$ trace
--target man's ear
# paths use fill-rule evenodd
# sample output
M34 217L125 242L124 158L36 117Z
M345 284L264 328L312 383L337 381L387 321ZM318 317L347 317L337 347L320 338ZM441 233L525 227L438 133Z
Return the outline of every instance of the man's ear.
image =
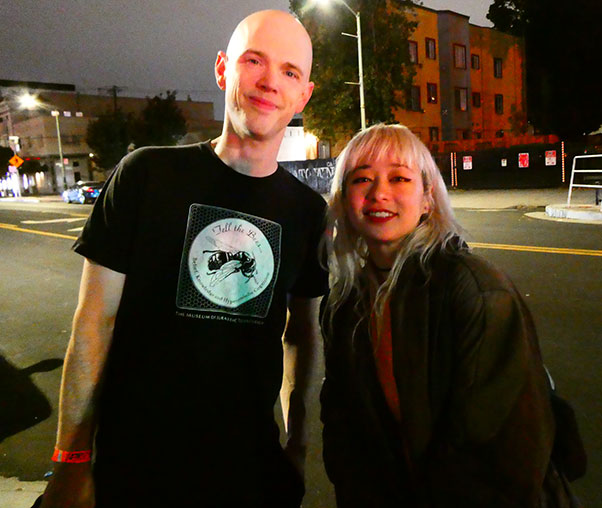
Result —
M295 111L295 113L301 113L311 97L314 87L314 82L308 82L300 98L299 102Z
M225 90L226 84L226 79L225 75L227 59L227 55L223 51L219 51L216 60L214 70L215 74L216 82L218 86L221 90Z

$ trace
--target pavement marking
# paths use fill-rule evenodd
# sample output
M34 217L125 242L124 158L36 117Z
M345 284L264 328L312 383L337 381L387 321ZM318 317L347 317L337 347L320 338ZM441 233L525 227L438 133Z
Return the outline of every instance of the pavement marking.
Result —
M468 242L469 246L474 248L489 249L505 250L529 252L548 253L571 255L598 256L602 257L602 251L600 250L577 249L565 248L543 247L515 245L472 242Z
M21 228L17 226L10 224L6 224L0 223L0 228L15 231L34 234L59 238L65 239L76 240L78 237L56 233L40 231L28 229Z
M602 251L598 250L560 248L546 247L528 246L501 244L497 244L473 242L469 242L469 246L474 248L487 249L507 250L528 252L549 253L573 255L597 256L602 257ZM57 233L47 232L21 228L11 224L6 224L0 223L0 228L21 232L66 239L77 240L76 236L65 235Z
M76 222L86 220L86 217L78 217L76 218L62 218L58 219L36 220L29 220L21 221L22 224L40 224L61 223L65 223Z

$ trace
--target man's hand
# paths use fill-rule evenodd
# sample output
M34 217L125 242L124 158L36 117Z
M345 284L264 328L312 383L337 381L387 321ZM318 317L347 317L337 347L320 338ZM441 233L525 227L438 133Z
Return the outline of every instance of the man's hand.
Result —
M91 508L95 507L94 485L92 476L91 463L74 464L68 463L55 463L54 473L51 477L44 493L40 508Z

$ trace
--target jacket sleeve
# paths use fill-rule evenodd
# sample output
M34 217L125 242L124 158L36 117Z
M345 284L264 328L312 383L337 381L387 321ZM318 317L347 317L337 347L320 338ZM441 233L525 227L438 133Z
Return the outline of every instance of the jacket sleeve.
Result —
M431 462L428 481L433 498L433 506L496 507L537 507L552 447L554 427L545 375L530 314L516 290L503 274L486 264L477 265L476 269L465 267L455 279L451 296L453 317L454 363L449 404Z
M345 362L345 353L340 345L338 346L327 339L325 349L325 377L320 395L321 409L321 419L323 423L323 456L325 468L328 476L335 488L338 508L361 508L361 500L354 499L349 494L357 490L352 487L358 480L362 482L361 473L356 465L358 460L357 439L354 439L352 427L355 423L352 410L349 406L348 399L349 390L345 388L345 379L349 380L345 373L347 366Z

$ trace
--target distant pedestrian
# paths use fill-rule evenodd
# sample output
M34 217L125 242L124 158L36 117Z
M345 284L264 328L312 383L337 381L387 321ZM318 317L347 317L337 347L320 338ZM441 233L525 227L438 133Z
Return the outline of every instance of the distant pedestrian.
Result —
M321 320L325 337L326 373L321 396L325 468L335 488L338 508L438 507L456 508L569 506L568 496L550 460L555 430L548 384L530 312L510 280L498 269L470 252L452 212L441 175L425 145L404 126L379 124L356 135L338 158L329 204L327 241L331 288Z

